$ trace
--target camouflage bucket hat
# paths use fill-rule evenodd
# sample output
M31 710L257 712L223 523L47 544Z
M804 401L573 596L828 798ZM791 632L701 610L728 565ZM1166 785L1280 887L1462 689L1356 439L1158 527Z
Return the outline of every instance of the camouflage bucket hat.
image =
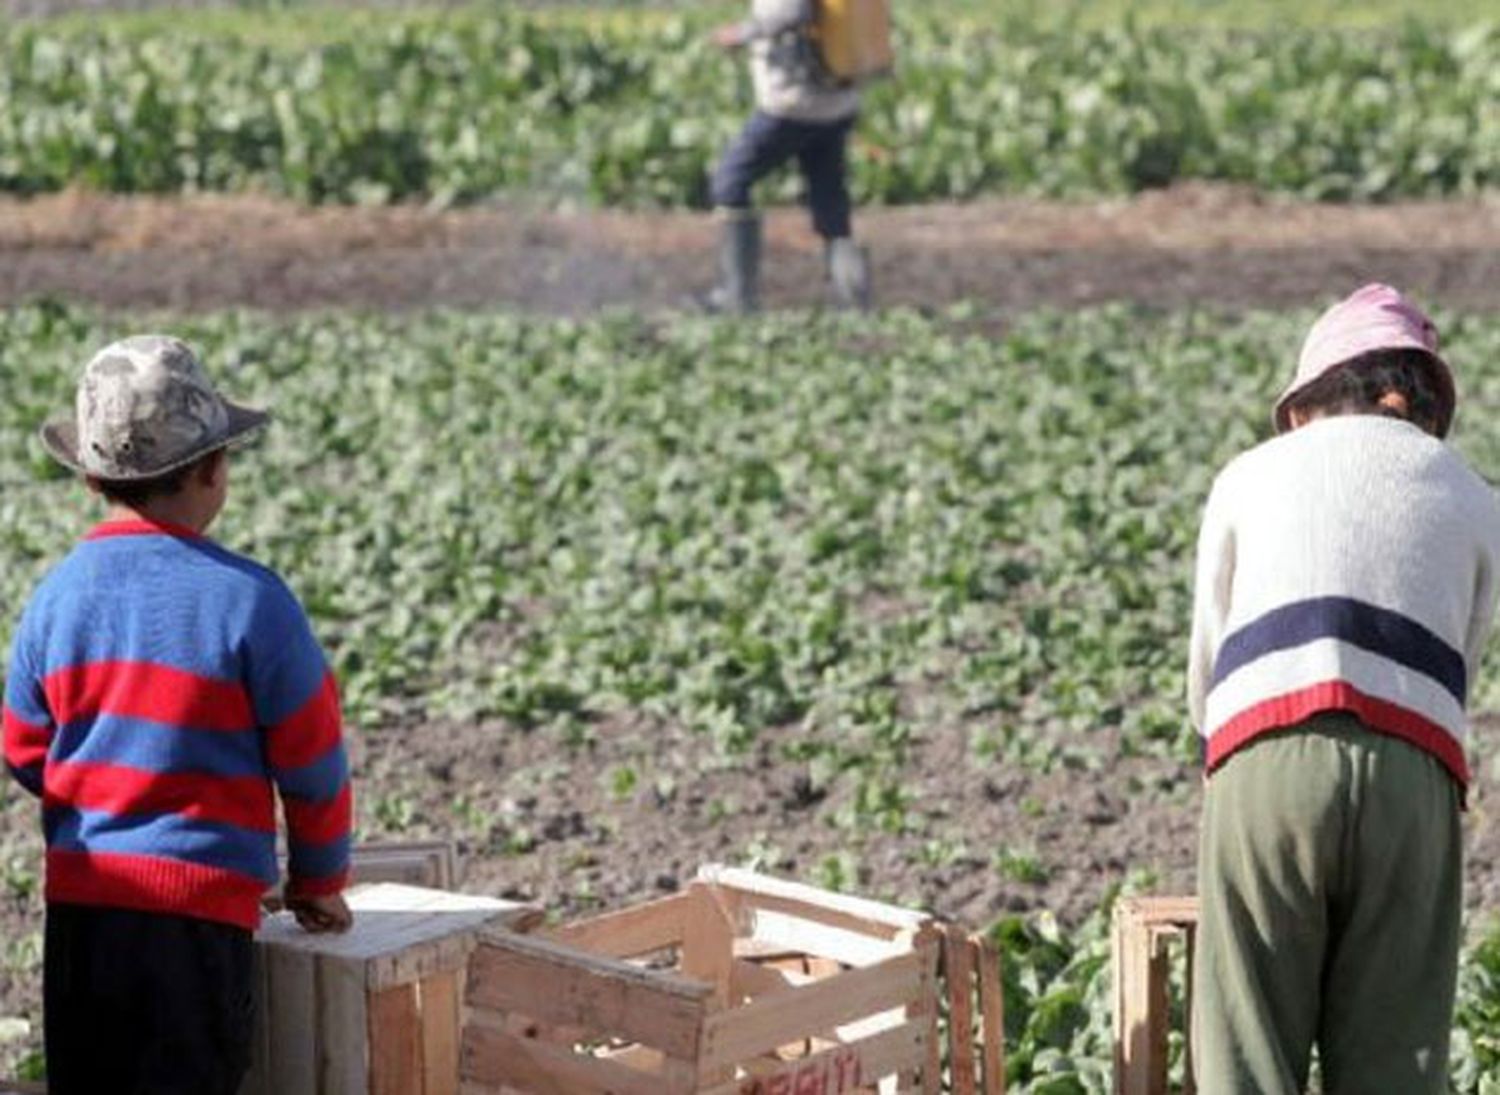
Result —
M128 338L107 346L88 363L78 386L75 415L55 418L42 427L41 438L49 453L61 463L82 474L109 481L146 480L176 470L209 453L245 439L266 425L269 414L227 401L215 391L198 359L184 342L167 336L147 335Z

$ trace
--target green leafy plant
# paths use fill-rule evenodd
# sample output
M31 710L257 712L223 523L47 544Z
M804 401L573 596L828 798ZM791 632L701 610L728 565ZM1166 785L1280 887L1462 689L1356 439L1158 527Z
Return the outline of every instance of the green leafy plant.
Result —
M555 16L481 7L437 16L429 12L262 27L254 20L221 18L196 29L177 20L22 23L0 29L0 189L26 194L75 186L122 192L269 191L313 202L469 201L499 195L615 205L704 206L708 167L747 113L741 73L702 39L703 18ZM1356 199L1478 193L1500 183L1500 131L1492 75L1500 65L1500 25L1411 21L1356 32L1315 25L1291 34L1274 17L1249 30L1150 19L970 14L957 34L953 6L921 4L901 8L899 77L871 90L854 148L853 185L861 200L904 203L1002 193L1073 195L1126 193L1185 179L1226 179L1311 198ZM788 177L772 192L793 198L795 183Z
M1193 743L1181 700L1192 552L1199 513L1215 469L1268 431L1266 408L1286 375L1309 314L1150 313L1118 307L1010 318L993 334L971 308L939 316L900 311L855 319L786 315L745 323L611 316L582 322L452 314L389 318L336 315L280 320L240 313L174 321L232 393L275 406L277 422L258 449L239 457L219 539L276 567L307 606L340 679L353 736L371 739L449 721L542 749L523 771L539 784L571 779L579 756L648 715L702 744L703 765L756 765L800 828L837 833L838 847L804 850L782 816L767 816L761 836L728 853L740 861L868 894L891 859L962 870L960 836L980 873L999 834L964 831L922 794L912 743L951 740L954 761L1003 774L1026 766L1059 774L1137 754L1178 762ZM39 422L70 402L73 378L92 350L123 332L121 318L49 304L0 312L0 596L8 629L33 584L91 522L89 496L46 462L34 439ZM1070 931L1047 916L1002 921L1010 1075L1018 1092L1105 1091L1109 1056L1106 910ZM372 834L460 820L485 857L527 857L549 843L548 819L497 807L487 819L467 771L442 811L423 814L412 771L375 771L358 792ZM1462 371L1464 402L1454 441L1483 473L1500 471L1500 434L1485 427L1500 403L1500 319L1444 314L1445 350ZM1500 946L1477 932L1463 968L1454 1088L1485 1093L1499 1064ZM672 772L640 737L602 763L604 790L645 800ZM606 844L564 845L556 899L597 905ZM756 812L764 786L710 787L704 820ZM7 941L5 971L35 978L39 935ZM1494 658L1473 688L1480 719L1500 711ZM12 866L7 898L37 908L33 867ZM34 826L32 801L11 793L0 808ZM1171 795L1171 787L1121 783L1122 796ZM1015 803L1022 816L1052 811L1052 800ZM966 729L992 727L981 749Z

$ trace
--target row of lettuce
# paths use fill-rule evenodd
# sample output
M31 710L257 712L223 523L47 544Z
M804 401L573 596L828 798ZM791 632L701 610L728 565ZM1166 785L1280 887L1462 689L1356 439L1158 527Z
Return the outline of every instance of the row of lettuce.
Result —
M26 23L0 30L0 190L31 194L76 185L121 192L266 190L309 201L475 200L502 195L614 205L702 206L711 159L748 113L750 97L742 67L703 43L701 18L562 20L503 9L438 17L390 14L310 37L257 35L231 21L200 30L159 22L150 32ZM1474 194L1500 184L1500 25L1440 26L1410 22L1387 31L1233 31L1120 24L1111 28L953 22L940 11L908 8L901 23L899 75L870 91L854 154L854 185L862 201L908 203L1002 193L1070 196L1125 193L1184 179L1227 180L1303 197L1351 200Z

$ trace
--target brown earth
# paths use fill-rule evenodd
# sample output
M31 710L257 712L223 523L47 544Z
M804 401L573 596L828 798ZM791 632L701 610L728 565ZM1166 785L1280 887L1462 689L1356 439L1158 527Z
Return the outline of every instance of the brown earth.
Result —
M273 310L515 307L527 311L577 315L609 307L674 309L713 276L715 227L711 216L675 213L560 212L512 207L455 210L307 208L256 197L116 198L69 193L26 201L0 200L0 304L51 295L117 308L191 310L244 306ZM861 211L857 229L872 249L882 303L936 308L965 298L1007 312L1123 300L1167 308L1200 302L1236 307L1306 306L1365 280L1390 280L1426 300L1468 310L1500 309L1500 200L1355 207L1282 203L1236 188L1195 185L1116 202L1068 205L1019 200ZM769 218L765 300L773 308L817 303L822 289L818 245L798 211L782 209Z

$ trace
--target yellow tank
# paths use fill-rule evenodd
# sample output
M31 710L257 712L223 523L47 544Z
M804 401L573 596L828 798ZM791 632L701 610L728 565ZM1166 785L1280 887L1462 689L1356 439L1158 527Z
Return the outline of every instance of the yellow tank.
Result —
M891 37L889 0L817 0L817 17L814 36L825 65L832 76L843 83L856 84L887 75L894 67L894 54Z

